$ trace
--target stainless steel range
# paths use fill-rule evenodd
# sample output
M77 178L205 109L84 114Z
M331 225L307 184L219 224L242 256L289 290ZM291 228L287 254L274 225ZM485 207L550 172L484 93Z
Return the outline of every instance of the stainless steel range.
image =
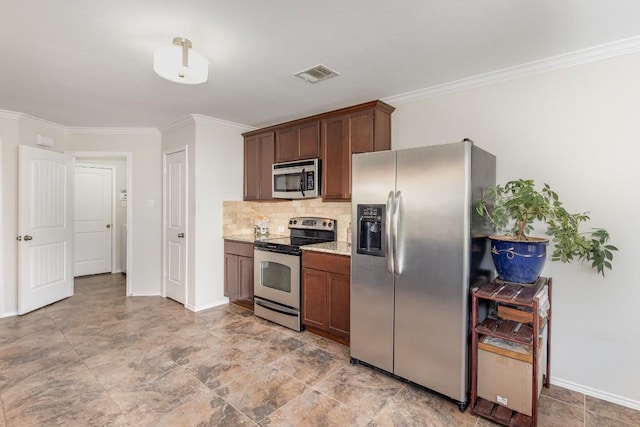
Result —
M324 242L335 241L337 225L335 219L311 217L298 217L289 219L290 236L256 241L254 245L254 313L258 316L298 331L302 331L301 314L301 247L305 245Z

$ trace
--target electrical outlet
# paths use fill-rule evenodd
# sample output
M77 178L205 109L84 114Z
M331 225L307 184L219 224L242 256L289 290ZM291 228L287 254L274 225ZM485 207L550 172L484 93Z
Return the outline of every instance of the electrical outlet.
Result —
M278 226L277 231L278 233L282 233L286 230L284 230L284 226Z
M497 395L496 398L497 403L507 406L508 404L508 398Z

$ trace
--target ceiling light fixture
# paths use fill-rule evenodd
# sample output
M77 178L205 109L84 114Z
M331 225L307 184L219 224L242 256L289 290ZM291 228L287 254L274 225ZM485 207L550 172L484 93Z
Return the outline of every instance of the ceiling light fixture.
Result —
M202 55L192 50L192 44L190 40L182 37L174 37L172 46L167 46L156 49L154 53L154 70L157 74L166 79L174 82L186 84L199 84L207 81L208 77L208 60Z

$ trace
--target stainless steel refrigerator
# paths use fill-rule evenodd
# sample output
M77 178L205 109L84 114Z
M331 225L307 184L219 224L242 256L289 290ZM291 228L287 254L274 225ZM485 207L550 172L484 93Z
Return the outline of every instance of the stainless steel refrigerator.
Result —
M393 151L358 154L352 156L352 246L351 269L350 353L353 363L363 362L435 391L456 401L463 410L468 402L469 290L470 282L480 275L491 276L491 265L484 237L490 233L474 213L473 204L487 187L495 184L495 156L473 145L470 140L457 143Z

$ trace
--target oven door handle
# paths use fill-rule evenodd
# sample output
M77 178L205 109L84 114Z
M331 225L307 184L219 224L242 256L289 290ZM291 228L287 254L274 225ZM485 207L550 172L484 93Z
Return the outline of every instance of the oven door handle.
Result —
M279 306L260 299L254 299L254 303L267 309L273 311L286 315L296 317L300 314L294 310L290 310L285 307Z
M268 252L273 253L285 255L297 256L301 256L301 248L293 248L284 250L279 246L269 244L265 246L259 246L261 247L254 246L254 251Z
M279 247L277 245L269 244L267 243L266 245L258 247L253 246L255 250L258 250L266 252L278 252Z

